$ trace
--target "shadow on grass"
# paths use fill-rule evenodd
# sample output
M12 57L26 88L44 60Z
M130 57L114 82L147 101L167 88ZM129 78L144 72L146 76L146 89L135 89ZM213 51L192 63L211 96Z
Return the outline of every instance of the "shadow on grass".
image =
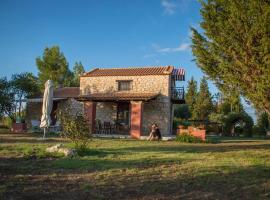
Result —
M1 139L0 137L0 142L3 143L37 143L35 144L42 143L65 143L69 141L59 138L46 138L44 141L41 136L40 138L36 137L38 138L18 138L20 139L12 138L7 138Z
M160 165L169 167L173 164L181 164L185 162L191 161L191 159L185 159L163 158L158 158L134 159L130 160L110 159L101 159L98 157L90 157L84 158L80 157L70 158L58 158L53 157L47 158L36 158L30 157L28 158L0 158L0 172L6 174L41 174L43 175L60 172L64 174L68 174L73 171L77 171L86 170L89 172L94 172L110 170L133 169L135 170L151 168ZM96 155L100 155L99 153Z
M268 167L260 166L237 168L232 168L230 172L223 172L229 166L222 166L218 168L211 168L205 169L208 173L199 173L176 175L159 176L159 174L139 174L127 175L124 173L120 176L111 174L110 178L102 176L94 178L84 173L78 174L60 174L53 176L36 176L26 177L19 179L14 177L6 180L6 187L2 195L3 199L12 199L16 198L27 199L116 199L141 199L143 200L160 199L220 199L224 200L231 199L270 199L270 170Z
M195 153L216 152L227 152L231 151L252 150L269 150L270 148L270 144L249 144L241 144L237 145L237 144L232 145L228 144L224 145L216 144L217 145L194 144L196 145L190 144L180 144L179 142L179 145L171 145L163 146L165 145L147 146L141 146L121 148L121 151L142 152L156 152L157 154L160 152L173 153L177 152L190 153Z

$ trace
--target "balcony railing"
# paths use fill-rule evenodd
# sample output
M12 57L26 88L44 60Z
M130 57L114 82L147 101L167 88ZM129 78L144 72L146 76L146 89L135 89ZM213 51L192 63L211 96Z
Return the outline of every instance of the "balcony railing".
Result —
M184 94L185 96L184 87L172 87L171 90L171 99L174 101L179 101L183 102L182 101L184 102L184 97L185 99Z

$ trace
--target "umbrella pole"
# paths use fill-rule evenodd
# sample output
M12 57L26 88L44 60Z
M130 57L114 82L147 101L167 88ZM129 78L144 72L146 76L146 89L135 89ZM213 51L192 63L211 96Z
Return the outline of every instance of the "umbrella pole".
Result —
M44 132L43 139L45 139L46 133L46 127L44 127Z

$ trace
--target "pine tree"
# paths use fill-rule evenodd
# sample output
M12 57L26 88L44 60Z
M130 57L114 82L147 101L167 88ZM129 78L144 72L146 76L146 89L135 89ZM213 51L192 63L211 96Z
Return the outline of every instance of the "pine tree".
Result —
M85 70L81 62L76 62L73 68L73 77L74 75L73 80L73 86L79 87L80 85L80 77L85 71Z
M44 83L49 79L53 81L54 82L54 86L70 86L71 82L73 78L73 73L69 70L68 65L68 63L64 55L60 50L58 46L54 46L50 48L45 48L42 58L40 57L36 58L36 64L38 68L39 72L38 71L38 76L40 83L41 88L44 88Z
M207 75L211 80L215 82L222 91L230 91L234 90L249 100L257 109L266 111L270 117L270 36L270 2L267 0L203 0L201 9L202 21L200 25L204 32L202 35L192 27L192 49L197 64Z
M200 83L200 87L196 101L193 112L193 118L199 120L208 120L209 118L209 116L213 109L213 105L211 93L210 93L207 81L205 77L203 77Z
M189 110L192 115L193 115L193 112L196 101L198 91L197 93L197 84L196 79L195 81L193 77L192 76L189 82L188 81L187 91L185 95L185 99L186 103L189 107Z

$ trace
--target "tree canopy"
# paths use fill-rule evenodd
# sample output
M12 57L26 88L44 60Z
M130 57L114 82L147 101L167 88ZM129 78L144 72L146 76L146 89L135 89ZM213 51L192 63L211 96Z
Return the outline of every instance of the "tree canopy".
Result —
M38 75L41 88L45 88L44 87L45 82L49 79L53 81L55 86L70 86L73 76L72 72L70 71L68 67L68 63L64 55L60 50L59 46L54 46L50 48L45 48L44 52L42 57L40 57L36 58L36 64L39 70Z
M270 115L270 34L270 2L266 0L201 0L202 7L201 10L202 21L200 25L204 32L200 34L196 29L192 28L192 50L197 64L207 75L212 80L213 80L222 91L236 91L252 102L257 109L266 111Z
M31 73L25 72L27 73L14 74L12 75L10 83L11 85L15 100L15 105L16 105L18 101L19 105L19 116L21 116L21 112L22 102L23 98L27 98L36 96L41 93L40 92L38 83L38 79Z
M73 81L72 85L78 87L80 86L80 77L84 72L85 74L85 70L81 62L75 62L75 64L73 68Z
M212 97L208 87L207 81L205 77L201 78L200 87L196 101L193 112L194 116L192 116L196 119L201 120L208 120L209 115L212 111L213 110L213 106Z
M11 86L7 79L5 78L0 78L0 118L4 116L4 115L8 115L10 116L14 106L13 105L14 100L14 96L11 90Z
M185 95L185 100L189 108L190 113L193 115L195 114L193 113L196 101L198 91L197 93L197 84L196 79L195 81L193 77L190 77L192 78L188 81L187 90L187 91Z

